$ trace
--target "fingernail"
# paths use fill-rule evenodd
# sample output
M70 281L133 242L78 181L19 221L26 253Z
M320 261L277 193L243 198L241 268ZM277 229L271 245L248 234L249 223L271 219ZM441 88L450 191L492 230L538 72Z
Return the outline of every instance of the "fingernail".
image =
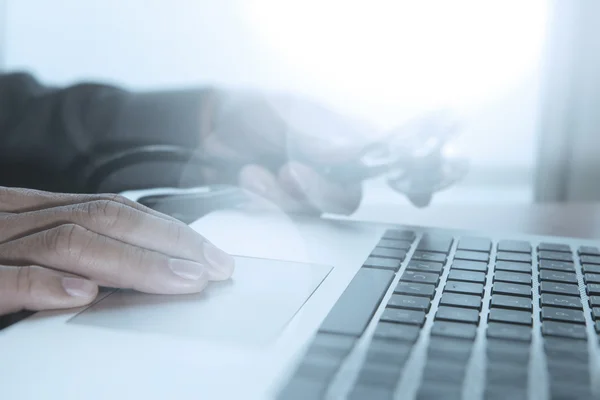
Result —
M64 289L70 296L75 297L90 297L94 295L96 291L96 285L92 282L88 280L77 278L68 277L64 277L62 280L62 285Z
M216 270L221 272L223 277L230 276L233 271L235 262L233 257L216 247L212 244L208 242L205 242L203 248L204 256L207 262Z
M172 272L182 278L190 280L195 280L206 279L206 270L205 266L199 263L181 259L170 259L169 266Z

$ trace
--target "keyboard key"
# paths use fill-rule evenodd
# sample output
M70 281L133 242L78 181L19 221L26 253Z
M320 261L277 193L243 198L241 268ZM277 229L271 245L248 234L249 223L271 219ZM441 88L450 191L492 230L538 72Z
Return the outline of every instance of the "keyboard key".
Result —
M515 342L511 340L488 338L486 346L487 359L493 363L498 363L503 364L508 363L514 365L527 365L529 362L531 350L529 343Z
M392 369L401 370L404 366L409 357L412 350L413 344L409 342L401 342L393 340L387 340L373 339L369 344L364 362L363 364L378 365Z
M452 269L457 269L474 271L481 272L487 272L488 264L484 262L465 260L454 260L451 266Z
M343 358L319 355L320 354L310 354L300 364L295 372L297 376L329 380L336 374L342 364Z
M438 336L460 338L465 339L474 340L476 335L477 325L452 322L442 321L435 321L432 328L431 333L432 336Z
M555 337L548 336L544 338L544 353L545 351L547 365L549 369L557 364L562 364L568 368L579 367L585 364L587 366L589 359L586 340L582 340L569 338ZM565 348L545 345L549 341L555 341L564 343L571 347ZM558 372L563 373L555 368L558 371L549 371L551 379L560 379L567 375L559 376L552 376L552 373ZM580 344L584 344L585 352L580 351Z
M505 240L498 242L498 251L516 252L525 253L531 253L532 247L530 243L524 241Z
M446 260L446 255L441 253L437 253L420 251L415 251L415 252L411 258L411 260L431 261L440 263L445 264Z
M584 282L587 284L596 284L600 283L600 274L592 273L586 273L584 276Z
M459 241L457 249L462 250L467 250L485 252L491 252L492 243L490 239L477 237L462 237Z
M556 380L571 383L578 383L584 385L589 385L590 380L589 379L588 359L579 359L576 357L571 357L571 354L563 354L546 353L546 358L549 378L554 381ZM563 339L561 340L574 341L570 339ZM575 355L579 355L576 352Z
M397 295L395 294L391 296L387 306L392 307L401 308L427 312L430 306L430 299L422 297L409 296L405 295Z
M594 256L586 255L582 255L580 258L581 263L584 264L595 264L599 265L600 263L600 256Z
M406 256L407 252L405 250L379 247L375 247L372 252L370 256L375 257L388 258L400 260L404 260Z
M397 360L403 360L407 359L411 352L413 347L413 345L409 343L403 343L395 341L374 339L368 344L368 353L374 354L379 353L391 354ZM402 361L395 361L392 363L398 364L402 364Z
M514 272L527 273L532 274L532 266L530 263L526 263L507 261L497 261L495 265L495 270L507 271Z
M532 326L533 321L531 312L523 311L511 310L491 307L488 319L491 322L509 323Z
M312 353L328 355L336 357L344 357L351 351L356 341L356 337L329 334L323 333L318 333L313 340L308 351L308 352Z
M462 385L443 385L437 384L433 385L425 383L420 385L415 400L437 400L441 399L448 400L462 400Z
M344 336L322 333L318 333L314 338L310 346L334 347L342 349L348 351L353 347L356 342L356 339L352 337Z
M577 339L553 337L547 337L543 339L547 365L551 379L561 379L566 377L571 378L570 374L563 370L565 367L572 371L583 367L587 369L589 361L588 348L587 341ZM558 347L545 345L549 341L560 341L568 346ZM589 375L584 378L589 381ZM585 350L581 351L582 347Z
M558 271L546 270L541 270L539 275L541 281L549 281L567 283L577 284L577 279L576 274L572 273Z
M513 400L528 400L528 393L526 388L513 388L504 386L500 386L486 386L484 394L484 399L489 400L504 400L508 399Z
M377 248L386 248L407 251L411 248L412 242L408 241L401 240L387 239L381 239L377 245Z
M503 271L496 271L494 274L494 282L504 282L522 284L531 285L532 281L531 275L522 273Z
M486 262L486 264L489 260L489 254L487 253L474 251L462 250L457 250L455 253L454 258L457 259L477 261Z
M435 337L430 337L429 344L427 350L427 356L430 361L437 360L435 359L441 360L450 361L465 365L468 361L472 352L473 344L471 341L453 338Z
M401 371L384 367L386 366L364 364L359 373L356 382L357 386L361 386L372 387L381 389L384 388L392 391L396 386L401 376Z
M580 300L578 297L568 296L553 294L542 294L540 300L541 306L550 306L554 307L565 308L582 309L582 305Z
M547 293L567 295L575 296L580 297L579 287L577 285L573 284L558 283L556 282L543 281L540 285L540 293Z
M587 356L589 352L588 349L588 345L586 341L578 340L573 340L569 339L548 337L544 339L543 346L544 344L544 350L546 353L551 352L559 352L576 353L583 354ZM589 358L585 358L586 360Z
M544 350L548 364L553 363L558 363L586 364L589 362L588 347L586 341L552 337L546 337L544 340ZM560 343L560 345L556 347L555 343Z
M383 313L381 317L381 321L421 326L424 324L425 318L425 313L422 311L409 310L393 308L386 308Z
M532 311L532 304L531 300L523 297L519 297L503 295L492 295L491 304L492 307L497 307L528 311Z
M288 382L281 392L277 395L277 400L293 400L316 399L322 399L329 385L329 381L325 380L316 380L308 378L299 377L295 377L290 381Z
M481 309L482 301L481 297L473 295L469 295L453 293L444 293L440 301L441 305L462 307L473 308L479 310Z
M444 306L440 306L435 316L435 320L445 320L450 321L470 323L477 324L479 321L479 311L474 309L470 309L454 307Z
M413 242L416 237L415 233L411 231L397 230L395 230L391 229L386 231L383 235L384 240L385 239L405 240Z
M548 307L542 307L541 313L541 317L543 321L550 320L566 322L575 323L585 324L585 318L582 310L575 310L562 308Z
M529 327L511 324L507 324L495 322L489 322L486 331L487 338L497 339L514 340L521 341L530 342L532 337L532 333Z
M337 333L337 334L359 336L363 333L394 277L394 273L390 271L373 269L360 269L340 297L325 319L320 327L320 332Z
M592 308L592 316L593 320L596 320L600 318L600 307L594 307L596 308Z
M583 264L582 267L583 272L585 273L589 273L600 274L600 265L588 264Z
M597 334L600 334L600 321L596 321L595 324L595 330Z
M407 325L401 324L397 324L385 322L379 322L375 328L374 337L380 339L393 340L406 341L411 343L416 341L420 332L420 327L416 326Z
M385 340L375 339L376 342L385 342L398 345L402 350L402 352L390 351L386 351L379 349L368 349L364 360L364 364L376 365L384 367L388 367L391 369L402 370L406 363L410 354L410 349L412 345L410 342L401 342L390 340ZM407 347L409 350L405 350Z
M448 254L452 245L453 241L453 237L446 237L442 236L432 235L425 234L421 239L417 248L417 250L424 251L438 252L441 253Z
M600 284L587 284L586 287L586 291L588 295L599 295L600 293Z
M591 307L596 307L600 306L600 296L599 296L593 295L595 296L589 296L589 303Z
M589 362L588 347L586 340L573 339L569 338L547 337L544 340L544 348L548 369L553 368L555 371L549 371L552 379L560 379L566 377L565 371L560 370L564 368L555 368L559 364L569 369L575 369L583 367L587 368ZM568 348L549 346L545 345L549 341L559 341L568 345ZM552 376L552 374L556 375L557 371L560 374L556 376ZM589 375L584 378L589 381ZM580 351L583 347L584 351Z
M579 256L580 255L585 255L600 256L600 251L597 247L589 246L581 246L578 251Z
M573 260L572 254L570 253L565 253L549 251L540 251L538 254L538 258L547 260L564 261L569 262Z
M594 399L594 395L589 387L570 384L563 381L550 381L549 394L549 400L590 400Z
M448 280L464 281L468 282L477 283L481 283L481 284L485 283L485 279L486 277L484 273L462 270L451 270L448 276Z
M411 260L407 266L407 270L419 271L430 272L434 273L441 274L443 268L443 264L441 263L429 261Z
M367 268L381 269L394 271L398 271L401 265L401 260L392 259L376 257L370 257L364 262L363 266Z
M568 338L579 339L586 339L587 337L586 330L585 326L568 323L551 321L544 321L542 324L542 335L547 336L552 336Z
M522 296L530 298L532 297L532 291L531 286L512 283L496 282L492 287L492 294L514 295L518 296Z
M304 356L306 359L325 358L329 358L333 360L341 360L348 355L351 349L342 349L333 347L329 347L321 346L311 345ZM341 336L340 334L335 336ZM351 336L345 336L349 338ZM353 339L355 337L351 337Z
M483 296L484 292L484 287L482 284L474 283L461 282L451 281L447 281L446 286L445 284L444 292L458 293L465 294L471 294L481 296Z
M503 385L511 389L526 389L528 382L528 372L526 367L501 364L496 363L487 365L486 372L486 383L490 386L498 386ZM512 397L506 397L508 398L513 399Z
M435 285L417 283L405 282L400 281L394 290L394 293L411 295L427 297L431 299L435 294Z
M530 263L532 262L532 258L530 254L522 253L511 252L507 252L499 251L497 254L496 259L500 261L508 261L519 262Z
M562 252L571 253L571 249L569 245L564 244L550 243L540 243L538 246L538 251L549 251Z
M441 382L460 385L460 384L464 379L466 372L466 367L457 366L456 363L452 363L436 360L436 362L427 362L423 370L422 379L423 384L434 385Z
M555 270L567 272L575 272L575 267L573 262L569 262L550 260L539 260L539 266L540 270L544 269L551 270Z
M360 385L360 384L353 387L347 398L349 400L361 400L365 399L374 400L394 400L394 393L393 388L380 387L369 385ZM312 398L310 397L306 397L305 399Z
M439 281L439 275L434 273L421 272L417 271L405 271L399 280L407 282L425 283L437 285Z
M587 362L585 365L569 360L564 360L561 362L551 360L547 363L547 367L549 378L554 381L561 381L571 383L577 383L581 385L588 386L590 383L589 375L590 371Z

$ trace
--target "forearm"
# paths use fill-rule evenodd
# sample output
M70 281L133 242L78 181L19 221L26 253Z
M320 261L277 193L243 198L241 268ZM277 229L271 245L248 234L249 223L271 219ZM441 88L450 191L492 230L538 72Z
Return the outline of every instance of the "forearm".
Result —
M27 74L0 75L0 185L33 187L48 190L77 192L82 190L80 172L82 166L94 165L104 155L142 145L159 144L177 145L187 148L197 148L203 131L208 129L209 121L203 111L207 109L205 104L209 98L207 90L195 90L152 93L133 93L113 86L93 84L82 84L60 89L45 87ZM173 170L160 174L143 174L150 186L176 184L179 166L172 165ZM78 166L77 170L72 170L74 165ZM133 176L128 179L140 179Z

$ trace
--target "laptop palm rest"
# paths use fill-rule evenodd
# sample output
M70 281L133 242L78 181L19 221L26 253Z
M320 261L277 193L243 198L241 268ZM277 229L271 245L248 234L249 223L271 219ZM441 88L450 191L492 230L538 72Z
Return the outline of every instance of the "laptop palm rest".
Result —
M144 294L125 290L116 290L72 318L69 323L95 327L165 335L197 340L226 342L231 344L257 346L269 344L279 335L286 325L315 291L331 270L330 266L248 257L236 257L236 270L229 281L211 283L203 293L179 296L168 296Z

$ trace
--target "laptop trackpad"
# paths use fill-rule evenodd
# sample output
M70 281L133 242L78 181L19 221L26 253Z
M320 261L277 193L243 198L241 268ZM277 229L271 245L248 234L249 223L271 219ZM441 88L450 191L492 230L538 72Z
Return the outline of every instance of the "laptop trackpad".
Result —
M238 344L259 345L266 344L275 339L285 326L308 299L332 269L328 266L248 257L236 257L236 269L230 281L211 283L203 293L191 295L173 296L151 295L122 290L117 290L71 319L69 323L132 331L154 333L204 340L232 342Z

